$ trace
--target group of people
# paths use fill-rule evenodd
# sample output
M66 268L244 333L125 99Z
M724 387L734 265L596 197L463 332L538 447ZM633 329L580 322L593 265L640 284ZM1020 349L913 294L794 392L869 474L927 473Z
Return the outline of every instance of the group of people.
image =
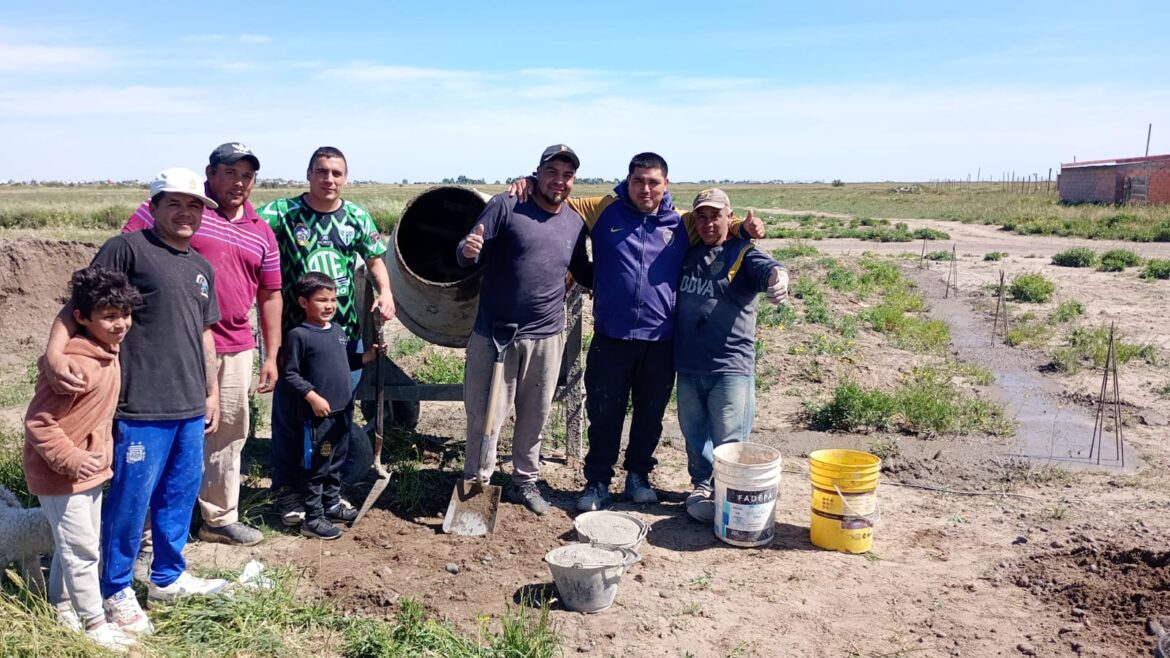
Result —
M257 347L248 314L255 305L263 347L258 392L272 392L272 486L280 519L309 538L336 539L357 513L341 495L340 476L353 427L353 393L363 364L377 358L385 345L362 346L359 312L394 317L394 301L383 255L387 247L367 211L340 196L349 176L345 156L333 146L316 149L307 165L308 193L255 207L249 201L261 162L246 145L225 142L211 153L204 178L185 168L166 169L151 182L150 198L71 280L71 297L54 322L26 419L24 459L29 491L39 496L56 540L48 595L62 622L110 649L125 650L153 627L131 587L136 563L148 565L148 602L220 592L228 583L189 574L183 555L195 506L200 511L199 539L244 546L260 543L262 534L239 519L240 458L249 428L249 396ZM607 506L628 404L633 406L625 460L625 496L637 503L657 501L649 480L664 413L678 372L678 404L693 486L686 510L701 521L712 519L712 448L748 436L754 411L754 325L758 294L780 304L787 292L786 270L750 242L763 236L762 221L735 218L725 192L704 189L684 214L672 205L666 161L652 152L636 155L613 195L591 198L570 197L580 160L565 144L543 151L536 171L491 200L455 252L460 266L483 268L478 313L466 353L464 393L469 433L463 477L486 480L496 468L495 442L507 410L514 405L513 473L506 497L539 515L550 508L537 486L542 428L550 411L564 345L564 299L572 282L593 289L595 328L585 372L589 443L580 511ZM491 329L498 323L517 324L516 337L503 356L505 384L485 464L478 460L491 371L496 356ZM375 290L369 309L358 309L354 284L360 258Z
M713 448L725 442L746 440L754 417L754 343L757 296L763 291L773 304L785 301L788 279L784 266L753 246L751 239L764 237L764 224L749 211L743 220L734 217L728 194L714 187L698 193L687 213L675 208L669 191L668 165L661 156L646 151L631 158L627 176L609 196L570 197L580 160L572 149L560 143L542 152L535 175L520 179L490 201L468 235L457 245L457 261L467 268L481 263L483 276L477 316L467 352L464 392L467 421L466 480L489 478L495 466L495 445L504 413L495 413L486 465L478 462L481 423L487 412L487 383L495 354L490 329L497 322L517 323L516 342L504 357L505 409L514 403L513 474L505 496L539 515L550 508L536 484L542 430L550 410L563 350L565 277L593 290L594 334L586 356L585 382L589 448L584 461L585 486L575 505L580 512L602 509L613 501L610 489L621 447L622 431L628 408L632 417L623 465L625 498L636 503L655 503L658 497L650 483L663 417L678 378L678 417L685 438L693 490L687 500L687 513L701 521L713 520ZM592 244L592 260L587 256L586 239Z

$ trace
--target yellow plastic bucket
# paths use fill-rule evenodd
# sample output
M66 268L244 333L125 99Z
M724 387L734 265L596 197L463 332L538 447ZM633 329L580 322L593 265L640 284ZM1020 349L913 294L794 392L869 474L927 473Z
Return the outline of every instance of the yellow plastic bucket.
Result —
M852 553L863 553L872 550L873 529L878 517L876 491L880 478L881 459L875 456L861 451L838 449L817 450L809 454L810 480L812 487L810 539L813 544L824 549Z

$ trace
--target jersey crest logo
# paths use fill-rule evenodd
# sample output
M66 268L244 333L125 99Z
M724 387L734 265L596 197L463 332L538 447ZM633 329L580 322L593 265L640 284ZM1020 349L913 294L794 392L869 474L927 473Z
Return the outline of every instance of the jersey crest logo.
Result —
M196 279L195 279L200 288L200 295L205 298L209 298L209 284L207 279L201 274L197 274Z
M710 267L712 276L719 276L724 266L724 262L719 258L711 263Z
M296 224L293 229L293 235L297 245L302 247L307 245L310 236L310 232L307 226L303 224Z
M320 448L320 455L324 457L330 457L333 453L333 447L330 442L323 442Z
M666 245L669 246L671 245L674 239L674 232L670 229L666 229L663 233L663 238Z
M353 226L343 226L338 228L338 237L345 246L350 246L353 241L356 232Z

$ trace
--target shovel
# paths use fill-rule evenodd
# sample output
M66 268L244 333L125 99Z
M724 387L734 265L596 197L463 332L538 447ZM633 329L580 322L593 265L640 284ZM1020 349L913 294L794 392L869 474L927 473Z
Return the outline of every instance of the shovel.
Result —
M374 424L373 469L378 477L369 492L351 526L355 525L363 518L387 487L391 478L391 474L382 463L382 455L384 439L384 406L385 400L384 363L385 355L379 353L375 360L376 408ZM379 312L375 311L373 315L373 322L374 334L376 344L380 344L382 340L383 321Z
M498 508L502 492L499 486L490 485L482 477L474 481L462 479L454 487L444 519L443 532L467 536L477 536L495 532ZM496 416L499 393L503 379L503 367L506 350L514 340L519 325L513 323L492 323L492 338L496 351L480 445L479 458L480 472L484 470L488 458L492 429Z

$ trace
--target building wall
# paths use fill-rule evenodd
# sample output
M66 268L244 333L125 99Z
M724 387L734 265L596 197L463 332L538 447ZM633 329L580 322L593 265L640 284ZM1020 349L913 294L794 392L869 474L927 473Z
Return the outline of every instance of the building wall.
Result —
M1118 178L1124 186L1124 177L1143 177L1148 176L1150 180L1149 184L1148 201L1152 203L1170 203L1170 163L1158 162L1149 165L1138 163L1118 167Z
M1112 166L1101 167L1080 167L1062 170L1058 181L1059 193L1061 202L1116 203L1120 202L1121 180L1118 176L1117 168Z

